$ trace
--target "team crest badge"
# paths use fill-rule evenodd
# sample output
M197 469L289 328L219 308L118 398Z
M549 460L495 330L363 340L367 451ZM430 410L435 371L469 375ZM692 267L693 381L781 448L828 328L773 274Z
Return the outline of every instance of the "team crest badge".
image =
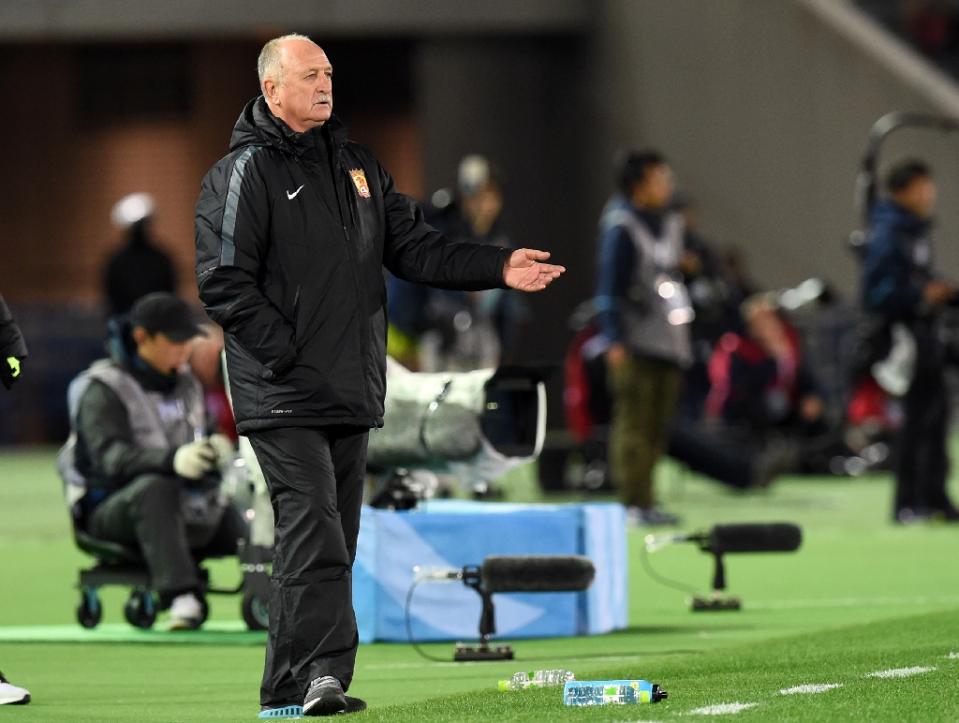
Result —
M359 195L364 198L370 198L371 196L365 173L362 169L351 169L349 172Z

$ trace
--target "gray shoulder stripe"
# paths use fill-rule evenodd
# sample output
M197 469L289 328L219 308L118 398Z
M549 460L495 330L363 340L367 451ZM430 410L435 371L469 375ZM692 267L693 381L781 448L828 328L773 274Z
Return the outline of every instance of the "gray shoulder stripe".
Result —
M245 171L245 167L250 157L260 148L257 146L249 146L235 160L232 172L224 211L221 235L221 242L220 265L227 266L234 266L235 254L234 236L238 204Z

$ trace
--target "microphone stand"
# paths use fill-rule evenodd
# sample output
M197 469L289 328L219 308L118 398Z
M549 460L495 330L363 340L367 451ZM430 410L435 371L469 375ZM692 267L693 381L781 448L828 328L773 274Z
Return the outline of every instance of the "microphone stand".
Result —
M474 646L461 643L457 643L454 650L454 662L472 661L513 660L514 652L510 645L489 646L490 636L496 632L495 623L495 612L491 593L483 587L480 566L471 565L463 567L462 578L465 585L473 589L480 595L482 603L482 609L479 626L480 639L478 645Z
M691 611L720 611L739 610L743 607L740 597L726 596L721 592L726 589L725 570L722 550L707 543L702 545L702 551L710 553L714 556L715 565L712 585L713 591L708 597L694 596L691 601Z

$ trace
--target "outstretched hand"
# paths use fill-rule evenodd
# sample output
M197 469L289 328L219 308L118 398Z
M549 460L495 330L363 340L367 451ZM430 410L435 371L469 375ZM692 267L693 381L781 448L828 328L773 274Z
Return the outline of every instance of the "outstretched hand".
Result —
M511 254L504 267L504 280L506 285L511 288L526 292L534 292L543 290L566 270L564 266L542 263L551 257L549 252L531 249L518 249Z

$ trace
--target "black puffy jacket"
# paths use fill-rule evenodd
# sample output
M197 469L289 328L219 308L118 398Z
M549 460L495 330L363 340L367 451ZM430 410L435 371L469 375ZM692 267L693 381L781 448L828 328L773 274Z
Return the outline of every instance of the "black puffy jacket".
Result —
M385 391L386 297L382 266L400 278L446 288L475 290L503 285L503 272L510 250L488 246L451 243L425 222L414 201L396 191L392 179L368 149L347 140L343 126L334 117L317 129L298 134L274 117L261 96L247 104L235 126L228 155L216 163L204 179L196 211L196 267L200 297L210 317L223 327L232 397L239 432L275 427L344 424L381 427Z

